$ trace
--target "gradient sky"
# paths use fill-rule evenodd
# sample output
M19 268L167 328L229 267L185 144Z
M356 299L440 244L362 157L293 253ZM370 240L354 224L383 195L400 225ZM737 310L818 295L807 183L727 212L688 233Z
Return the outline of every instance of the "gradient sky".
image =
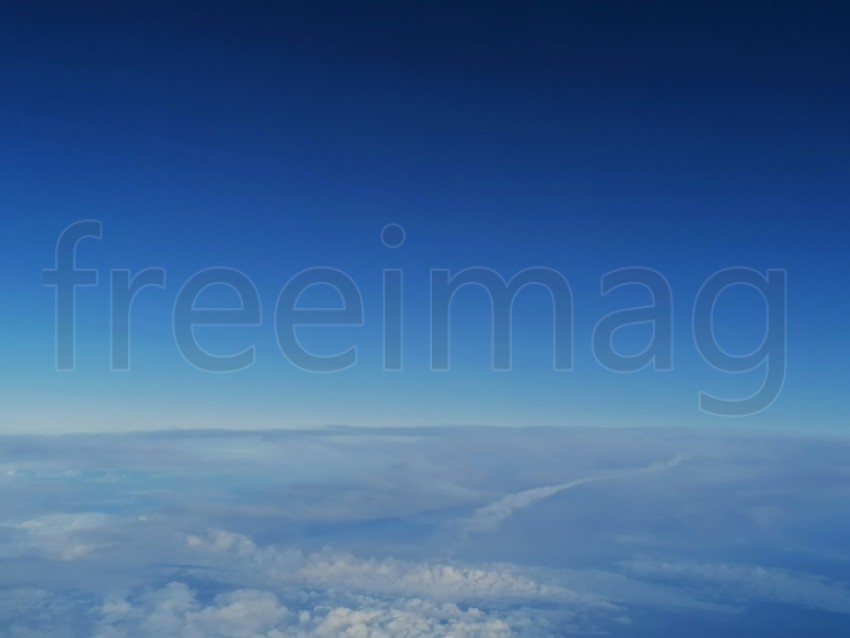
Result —
M482 424L507 425L750 425L839 429L847 423L848 336L846 332L850 185L850 47L845 3L419 3L27 3L0 7L0 210L2 214L2 432L24 432L201 427ZM695 293L710 273L729 266L788 269L788 360L786 386L777 402L759 415L732 421L698 411L699 390L739 399L757 390L763 373L722 374L700 359L690 334ZM508 276L531 265L556 268L570 280L575 298L575 370L551 370L551 309L545 292L528 289L517 300L513 371L490 371L487 296L464 290L455 307L452 371L439 374L428 370L428 275L430 268L460 269L484 265ZM675 359L673 371L618 375L599 368L590 350L593 327L605 313L647 301L635 291L599 295L602 274L634 264L657 269L669 279L675 299ZM358 344L359 365L338 374L312 375L288 364L275 343L273 312L278 293L290 276L314 265L344 269L359 283L365 304L365 327L326 329L304 339L319 351L334 352ZM257 365L240 372L218 376L193 369L181 358L171 333L171 311L178 289L195 271L212 266L237 267L256 282L263 304L262 326L198 332L201 344L225 353L256 345ZM101 286L78 290L77 371L54 371L54 292L42 285L42 269L52 268L56 238L70 222L91 218L103 221L103 239L81 242L77 265L101 270ZM109 269L165 267L167 287L142 291L134 308L131 371L109 371ZM385 267L405 270L405 370L393 374L381 368L381 275ZM756 296L738 290L718 305L718 339L732 352L751 352L763 337L764 311ZM404 226L408 239L398 250L382 246L379 232L389 222ZM640 349L646 335L636 329L621 345Z

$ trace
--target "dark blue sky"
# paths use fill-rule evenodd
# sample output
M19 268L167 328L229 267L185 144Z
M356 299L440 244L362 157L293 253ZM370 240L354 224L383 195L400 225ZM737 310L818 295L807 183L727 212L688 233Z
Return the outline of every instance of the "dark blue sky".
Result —
M764 374L731 375L712 370L695 349L689 330L694 299L703 281L718 269L734 266L788 270L788 353L786 385L776 404L746 422L763 425L841 427L847 420L847 263L850 150L850 10L845 3L266 3L28 3L0 7L0 155L3 273L4 430L39 430L324 424L650 424L729 423L698 411L699 390L736 398L754 393ZM428 269L490 267L507 277L530 265L555 268L569 278L575 301L575 370L551 370L551 309L543 291L525 290L517 303L512 373L490 371L487 297L467 289L455 304L452 371L428 372ZM276 348L273 315L278 292L292 275L313 265L340 268L353 276L364 294L365 327L329 329L304 338L317 351L333 352L358 344L359 365L334 375L315 375L293 368ZM590 351L593 327L606 312L647 302L639 290L599 295L602 274L626 266L646 266L665 274L674 292L675 369L620 375L601 369ZM182 360L171 334L171 310L179 288L195 271L212 266L236 267L254 280L262 297L262 326L199 332L199 342L223 353L256 345L256 366L227 376L199 372ZM101 270L100 287L78 290L78 359L76 372L54 372L54 298L41 282L62 228L86 217L103 220L103 239L80 243L79 266ZM165 267L167 287L140 292L134 311L131 372L109 371L108 270ZM381 370L380 289L383 268L405 269L406 368L399 374ZM717 307L718 339L732 352L755 350L764 334L764 312L753 292L734 291ZM404 225L408 241L395 251L382 246L378 235L387 222ZM636 328L620 345L638 351L647 335Z

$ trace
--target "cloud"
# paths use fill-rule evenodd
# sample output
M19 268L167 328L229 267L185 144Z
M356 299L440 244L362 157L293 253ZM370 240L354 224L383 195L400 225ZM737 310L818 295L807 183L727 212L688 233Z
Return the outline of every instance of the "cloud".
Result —
M836 504L850 499L850 445L846 440L754 434L741 431L451 428L407 431L339 429L258 433L180 432L119 436L21 437L0 441L0 637L9 638L201 635L245 637L350 636L482 636L645 635L668 620L713 619L737 635L775 635L786 629L779 616L760 614L757 603L771 602L788 618L805 612L820 627L848 614L848 588L835 579L849 567L850 515ZM604 482L606 489L576 489ZM551 498L563 490L573 490L567 498Z
M8 522L0 524L1 528L12 532L12 538L0 546L0 555L16 555L34 553L53 559L65 561L77 560L86 557L98 549L98 544L88 539L92 531L106 527L110 521L110 516L101 513L87 512L72 514L51 514L20 522Z
M196 593L183 583L173 582L163 588L148 591L134 598L106 601L98 610L99 617L92 638L338 638L348 636L354 638L429 638L442 635L446 638L506 638L512 635L509 622L474 608L461 609L458 605L417 600L384 601L374 598L359 598L357 609L341 606L314 606L308 609L293 610L282 604L274 593L260 590L237 590L219 595L207 604L200 603Z
M469 533L478 532L492 532L498 530L504 521L511 516L518 510L526 508L541 500L567 490L591 483L603 481L631 478L675 467L686 460L686 456L678 455L669 460L662 462L656 462L641 468L612 471L571 481L566 483L529 489L505 496L475 511L471 517L460 522L458 526L461 531Z
M780 603L784 604L845 614L850 614L850 591L844 586L821 577L787 570L742 564L732 564L683 561L655 561L643 559L629 562L625 565L630 572L640 577L684 583L690 586L706 588L717 596L733 597L737 599Z
M434 600L523 599L539 601L556 601L594 608L614 608L609 603L597 597L552 584L542 583L520 573L518 569L503 565L496 568L479 568L427 562L413 562L394 559L358 558L349 553L330 550L307 552L295 549L283 549L273 546L261 548L245 536L218 529L203 537L188 535L185 542L194 549L228 559L216 565L245 574L264 575L263 581L276 584L293 583L312 588L318 587L375 594L390 594L411 597L426 597Z
M185 584L173 582L163 588L146 592L133 602L124 599L107 601L100 608L100 619L94 631L95 638L143 637L160 638L246 638L273 637L283 635L276 630L288 615L288 610L280 605L272 593L249 590L241 590L218 596L211 605L204 606L199 603L194 593Z

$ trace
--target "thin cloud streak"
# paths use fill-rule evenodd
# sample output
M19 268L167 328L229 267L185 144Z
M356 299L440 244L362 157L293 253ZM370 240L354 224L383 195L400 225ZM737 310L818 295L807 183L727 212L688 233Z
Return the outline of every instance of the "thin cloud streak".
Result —
M667 461L655 462L642 468L612 471L556 485L534 488L507 495L475 511L473 515L460 523L461 530L467 533L494 532L500 528L504 521L513 515L519 510L527 508L539 501L550 497L567 490L591 483L635 477L673 468L687 460L687 456L677 455Z

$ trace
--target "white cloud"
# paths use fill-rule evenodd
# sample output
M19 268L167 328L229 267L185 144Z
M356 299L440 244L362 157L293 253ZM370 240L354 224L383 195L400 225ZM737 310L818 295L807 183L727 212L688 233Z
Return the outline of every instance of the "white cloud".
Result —
M407 433L358 430L249 434L219 433L39 438L0 448L0 495L5 523L0 523L0 637L9 638L263 637L556 636L601 632L646 634L646 619L659 624L670 614L721 615L725 623L772 636L778 620L746 612L750 602L763 601L830 612L850 613L847 587L813 574L835 574L850 562L845 548L850 519L836 504L850 495L847 470L850 446L843 442L678 430L505 430L464 428ZM606 480L605 490L578 490L559 500L553 494ZM733 564L732 560L760 562L772 568ZM814 617L828 623L835 614Z
M4 528L13 532L12 539L0 546L0 555L16 555L34 553L56 560L69 561L84 558L98 549L98 544L88 539L89 532L108 526L110 519L109 515L88 512L72 514L53 514L19 522L9 522L0 524L0 528Z
M641 468L611 471L555 485L535 488L525 490L505 496L475 511L471 517L460 522L458 527L465 532L489 532L496 531L506 519L513 515L516 511L531 506L536 502L564 491L595 482L631 478L675 467L682 463L687 458L681 455L677 455L669 460L662 462L656 462Z
M655 561L642 559L627 563L626 567L637 576L668 581L677 581L692 586L712 588L716 593L745 600L755 600L779 603L846 614L850 614L850 591L844 586L813 575L785 570L751 565L697 562L689 561Z
M376 594L391 594L407 596L422 596L441 601L473 600L482 598L548 600L594 608L612 608L610 604L602 599L554 584L542 583L522 574L514 567L476 568L440 563L403 561L390 558L358 558L349 553L330 550L308 552L271 546L259 548L248 537L217 529L204 537L189 535L186 539L188 546L228 559L222 564L243 574L263 574L266 583L297 583L302 586L340 589Z
M202 604L186 584L174 582L161 589L149 591L133 600L122 599L105 602L98 611L100 617L94 632L94 638L405 638L505 638L511 635L511 615L495 617L476 608L463 609L451 603L436 603L418 599L385 601L375 598L357 598L357 607L318 605L308 609L292 610L282 604L274 593L257 590L238 590L217 596L209 604ZM518 624L528 627L534 624L524 617Z
M247 590L241 590L218 596L211 605L204 606L199 603L194 593L185 584L174 582L164 588L147 592L137 601L117 600L107 601L100 609L101 619L95 630L95 638L144 638L276 638L283 635L275 629L281 625L288 614L288 610L280 605L272 593Z

